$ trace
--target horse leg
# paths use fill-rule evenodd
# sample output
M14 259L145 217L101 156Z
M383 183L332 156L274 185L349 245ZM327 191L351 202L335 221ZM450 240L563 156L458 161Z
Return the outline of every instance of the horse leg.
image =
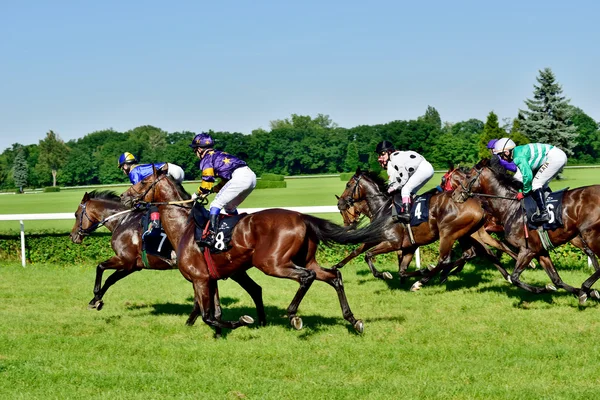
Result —
M597 290L591 290L591 286L600 278L600 268L598 268L598 261L595 254L600 254L600 242L597 241L598 233L594 229L590 229L583 232L570 242L583 250L586 255L591 259L594 266L595 272L582 284L581 291L579 295L579 301L580 305L584 304L587 300L589 295L590 296L600 300L600 295Z
M191 313L186 322L186 325L190 326L194 325L195 322L200 314L200 306L197 300L198 299L194 299L193 309Z
M417 291L442 269L446 267L451 264L451 252L455 239L448 235L444 236L440 235L440 239L438 264L434 268L430 270L425 272L425 276L418 281L413 284L410 291Z
M546 287L540 287L528 284L520 281L520 276L526 267L530 263L533 258L535 254L531 251L525 248L521 248L520 252L518 253L515 268L510 276L508 276L507 280L514 285L520 288L536 294L545 293L556 290L555 288L548 284Z
M262 288L248 275L246 271L241 271L231 276L231 279L240 285L251 297L255 304L257 311L257 315L260 326L266 326L266 314L265 312L262 294Z
M505 280L510 281L509 274L507 270L503 267L498 258L486 245L494 247L498 249L496 246L502 246L506 248L508 253L516 260L517 256L503 243L495 239L484 230L480 230L471 236L471 244L475 249L476 253L484 255L487 259L491 261L501 274Z
M313 271L294 266L292 270L293 272L289 277L299 282L300 286L299 288L287 309L287 315L292 326L297 330L302 329L303 325L302 319L296 315L298 309L301 301L316 278L316 273Z
M376 244L370 244L364 243L352 250L349 255L332 267L332 268L337 269L341 268L347 264L347 263L375 245Z
M538 257L538 261L552 281L555 286L562 288L575 295L581 295L581 289L573 287L563 282L561 278L548 255L541 255Z
M93 293L94 293L94 298L88 303L88 308L92 309L101 310L103 306L103 297L106 292L113 284L134 272L142 270L139 268L134 268L128 269L118 268L123 266L134 264L129 262L127 263L120 256L114 256L109 259L99 264L96 269L96 275ZM103 272L107 269L117 269L105 281L104 285L102 285Z
M336 290L344 319L346 319L354 328L357 332L362 333L364 332L364 324L362 320L355 318L351 310L345 293L341 271L334 269L323 268L314 260L310 263L306 267L315 272L317 280L325 282L331 286Z
M373 260L374 257L380 254L384 254L398 249L398 243L386 242L382 242L377 245L373 248L365 253L365 261L369 267L372 274L375 278L382 279L392 279L392 275L387 271L382 273L377 270L374 265Z
M217 281L212 279L194 279L193 284L195 295L195 300L199 305L201 315L204 322L211 327L215 328L216 336L219 336L221 331L219 328L235 329L253 323L254 321L251 317L244 315L237 321L226 321L216 317L217 311L216 307L221 307L215 304L215 299L218 294ZM188 321L192 320L192 315L189 316ZM193 314L196 307L194 307Z
M571 243L583 251L591 261L595 271L599 271L600 267L598 261L596 257L596 253L589 247L585 239L581 236L577 236L571 240Z

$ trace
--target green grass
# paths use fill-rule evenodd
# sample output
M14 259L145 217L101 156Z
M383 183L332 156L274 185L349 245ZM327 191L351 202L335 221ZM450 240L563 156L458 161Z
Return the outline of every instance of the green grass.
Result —
M287 179L287 188L255 190L243 203L241 207L254 208L262 208L284 206L323 206L336 204L335 195L342 195L346 182L334 177L320 178ZM0 213L5 214L36 213L74 213L86 190L81 188L71 190L64 190L58 193L43 193L20 195L9 194L0 196ZM567 169L564 173L564 179L554 181L551 186L555 190L567 187L576 187L600 183L600 174L598 169ZM47 230L66 232L71 230L74 221L41 220L43 221L25 221L26 232L37 232ZM19 232L19 221L0 221L0 232ZM442 173L436 173L422 191L427 190L440 183ZM342 217L337 213L331 214L321 214L318 216L340 222ZM190 194L196 190L198 184L192 183L183 184ZM108 188L120 193L127 187L119 186Z
M82 398L165 399L169 398L252 399L392 399L587 399L599 393L597 358L598 304L591 301L581 309L574 298L563 292L535 297L504 282L494 269L467 267L463 273L442 286L436 282L414 294L394 281L375 281L361 261L347 266L343 271L347 295L354 314L365 321L365 333L357 336L342 317L334 290L320 281L314 284L298 310L306 328L296 332L289 325L284 313L297 288L297 283L265 276L255 269L250 273L263 288L269 326L262 328L243 328L226 332L222 340L213 339L213 331L199 320L194 327L183 326L191 308L191 286L175 271L142 271L120 282L107 293L103 311L93 311L85 307L92 296L94 269L90 266L40 265L24 268L15 263L0 267L0 397L25 399ZM231 280L219 283L225 318L236 319L243 314L256 315L250 297ZM529 270L523 275L528 282L543 283L549 281L541 271ZM587 277L582 271L567 271L562 274L566 281L577 284ZM386 265L384 269L396 270L394 265Z

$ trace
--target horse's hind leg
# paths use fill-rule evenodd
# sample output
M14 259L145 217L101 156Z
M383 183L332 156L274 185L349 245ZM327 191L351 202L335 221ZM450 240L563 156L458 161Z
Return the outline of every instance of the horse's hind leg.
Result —
M343 316L355 329L358 333L363 333L364 329L364 325L363 321L355 318L351 310L345 293L341 271L334 269L327 269L319 266L315 260L306 266L316 273L316 279L327 283L336 290L342 311Z
M347 264L350 261L366 251L367 250L375 245L376 244L368 244L364 243L352 250L349 255L332 267L332 268L336 269L341 268Z
M384 254L398 249L400 246L398 243L382 242L370 250L365 253L365 260L373 276L379 279L392 279L392 275L388 272L379 272L375 267L373 261L374 257L380 254Z
M260 326L266 326L266 314L265 312L262 294L262 288L248 275L246 271L241 271L231 276L231 279L239 284L251 297L255 304L257 311L257 315Z
M562 288L575 295L579 295L581 292L581 288L576 288L567 284L563 282L561 278L548 255L539 255L538 260L552 281L555 286ZM554 288L548 287L550 289Z

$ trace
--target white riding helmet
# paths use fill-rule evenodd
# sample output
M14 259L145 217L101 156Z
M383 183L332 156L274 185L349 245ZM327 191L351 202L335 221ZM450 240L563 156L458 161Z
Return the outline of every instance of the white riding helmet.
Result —
M510 150L516 147L516 144L511 139L507 138L501 138L495 143L494 148L494 153L501 153L505 151L506 150Z

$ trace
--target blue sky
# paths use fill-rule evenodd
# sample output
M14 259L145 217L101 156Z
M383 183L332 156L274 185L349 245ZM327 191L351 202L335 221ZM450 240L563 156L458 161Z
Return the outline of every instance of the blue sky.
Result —
M491 110L501 119L515 117L527 98L533 98L533 85L540 69L551 67L563 89L563 94L595 120L600 121L600 91L597 17L600 7L596 1L425 1L236 1L34 1L0 0L0 152L14 143L37 144L51 128L65 141L80 138L90 132L111 128L122 132L147 123L171 132L212 130L248 133L257 128L268 129L270 120L287 118L293 113L304 115L328 114L342 128L418 118L430 104L438 110L443 121L457 122L475 117L484 121Z

